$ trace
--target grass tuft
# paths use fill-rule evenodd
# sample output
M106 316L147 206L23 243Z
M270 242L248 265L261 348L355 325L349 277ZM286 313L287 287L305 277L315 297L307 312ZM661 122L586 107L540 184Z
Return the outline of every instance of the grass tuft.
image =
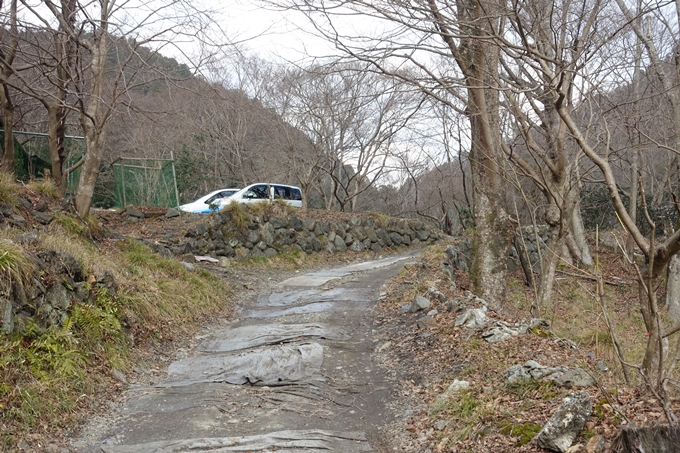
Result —
M272 202L264 201L248 205L248 209L254 214L260 216L265 216L263 215L278 217L284 217L296 213L297 208L291 206L279 199Z
M373 212L368 212L368 216L374 219L376 226L380 227L381 228L386 228L388 224L391 219L389 216L379 213Z
M76 217L70 214L62 212L56 212L54 216L54 223L59 226L67 233L71 235L77 235L79 236L85 234L87 229L85 225Z
M554 396L554 392L551 391L555 386L554 382L548 380L524 379L513 383L506 386L507 391L515 395L521 399L525 399L531 396L533 397L547 395Z
M541 425L531 422L527 422L523 423L510 423L501 427L500 433L505 435L518 438L518 444L521 446L528 444L542 429Z
M19 189L16 183L14 175L0 170L0 202L9 204L15 207L19 193Z
M447 430L450 437L457 440L463 440L469 437L475 427L479 425L480 421L490 415L489 410L485 406L485 401L479 398L470 390L464 390L449 398L444 402L438 405L437 410L432 414L449 421ZM477 432L480 435L485 434Z
M233 202L228 204L221 212L226 213L230 215L232 221L238 230L243 230L246 224L250 219L250 215L245 205L238 203Z
M100 236L103 230L97 218L93 215L89 215L82 219L74 215L63 212L56 212L54 216L54 223L63 229L67 233L74 236L92 237L96 237Z
M45 181L45 180L32 179L27 185L29 189L38 194L49 198L55 200L59 198L60 196L56 186L52 180Z
M0 283L4 291L9 292L12 284L15 283L25 287L29 284L36 271L36 265L24 251L22 247L8 239L2 239L0 242Z

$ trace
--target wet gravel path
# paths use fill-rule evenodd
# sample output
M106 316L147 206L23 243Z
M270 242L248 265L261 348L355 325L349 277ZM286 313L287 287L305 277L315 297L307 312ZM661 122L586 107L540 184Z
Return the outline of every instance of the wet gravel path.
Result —
M125 405L96 441L78 447L79 452L93 453L260 452L267 451L296 452L389 452L383 430L391 418L387 407L394 394L392 385L374 361L373 311L384 281L397 273L410 258L402 256L307 274L281 282L273 290L243 303L237 313L239 319L210 334L184 358L169 364L166 378L151 387L130 388Z

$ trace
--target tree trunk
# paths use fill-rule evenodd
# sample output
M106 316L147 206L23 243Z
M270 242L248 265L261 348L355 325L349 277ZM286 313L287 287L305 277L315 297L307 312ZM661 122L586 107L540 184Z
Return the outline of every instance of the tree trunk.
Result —
M4 130L3 153L1 167L5 172L14 173L14 154L15 154L13 133L14 123L14 104L12 102L8 84L4 83L0 92L0 103L2 107L3 119L2 123ZM12 72L11 67L15 58L18 46L17 9L17 0L12 0L10 4L10 29L11 35L8 46L4 49L2 70L1 70L3 79L6 80L11 76Z
M107 31L104 27L108 18L108 11L102 9L102 17L103 21L101 27L94 38L94 42L90 49L92 53L90 71L92 75L91 84L91 92L85 113L81 112L81 123L85 137L86 152L80 175L78 190L75 199L76 210L81 217L87 216L90 209L95 186L99 173L104 151L104 143L105 133L103 128L105 123L107 108L104 104L103 96L105 77L104 70L107 51Z
M520 233L515 235L514 244L526 281L526 285L531 288L535 288L534 270L529 257L528 252L525 246L525 242L522 237L521 228Z
M464 2L460 6L469 22L470 37L463 40L460 45L466 49L459 63L466 77L467 93L467 110L471 128L471 145L470 158L472 177L474 231L470 278L473 291L492 305L501 306L505 300L508 254L516 225L505 211L503 204L504 194L502 171L498 81L499 49L493 41L475 37L480 35L494 36L496 32L494 19L498 6L491 1L472 0Z
M638 192L637 188L638 168L638 154L639 150L635 148L633 155L630 172L630 179L631 183L630 188L629 215L633 223L637 222L636 216L637 212L637 205L638 203L637 198ZM635 243L631 234L628 233L625 246L625 251L630 260L634 260L634 253ZM639 146L639 144L635 147Z
M677 254L670 259L668 266L667 275L666 292L665 305L668 310L668 314L672 319L672 324L680 324L680 256Z
M532 308L532 316L537 318L540 317L540 307L544 306L552 300L552 296L556 271L557 266L560 260L562 250L565 240L564 235L560 235L559 229L554 227L549 230L551 236L549 240L545 251L542 256L541 265L541 276L537 290L537 302ZM537 247L539 247L538 240L540 239L536 238Z
M308 210L308 192L309 184L306 184L300 183L301 194L302 198L302 204L301 208L302 212L307 212Z
M661 381L665 375L666 361L668 354L668 338L662 338L663 331L660 325L659 310L656 294L659 282L658 276L654 275L650 278L644 274L644 285L640 281L639 288L639 298L641 310L647 333L647 343L642 364L642 371L648 380L647 384L657 389L661 389Z
M3 148L3 154L1 167L5 172L12 173L14 172L14 156L15 152L14 145L13 129L14 125L14 107L9 94L8 87L4 86L2 90L0 90L0 103L2 104L3 120L4 131Z
M580 201L577 200L571 217L572 227L571 231L574 243L578 248L578 255L574 257L584 265L593 267L594 263L585 234L585 230L581 214Z
M473 67L477 77L468 79L468 89L471 130L471 145L470 159L472 171L473 216L474 220L473 253L470 276L473 291L492 305L501 306L505 298L507 262L511 241L514 235L514 226L502 205L503 195L499 161L500 139L498 127L498 92L490 88L484 88L485 76L483 67ZM488 63L487 68L493 68L495 63L487 61L487 57L493 57L494 49L485 49L488 45L479 42L475 44L477 60ZM490 58L497 63L498 59Z
M64 146L65 130L64 122L65 120L65 115L60 115L60 106L51 105L48 109L48 140L51 163L51 170L58 193L62 198L65 194L66 190L66 184L63 172L63 165L65 158Z
M97 181L103 156L104 146L104 135L103 131L98 131L93 125L85 129L85 146L88 151L85 155L84 161L80 175L78 189L75 199L76 210L81 217L86 217L89 213L94 192L95 185Z
M355 213L358 199L359 189L360 188L359 183L359 177L357 176L353 182L352 184L353 188L353 193L351 194L350 203L350 211L351 213Z

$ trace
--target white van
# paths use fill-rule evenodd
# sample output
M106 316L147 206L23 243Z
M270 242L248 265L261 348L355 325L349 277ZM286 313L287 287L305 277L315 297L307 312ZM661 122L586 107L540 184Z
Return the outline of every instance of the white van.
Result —
M242 203L254 203L264 201L273 201L279 199L292 206L297 207L302 207L302 195L299 187L280 184L266 183L255 183L244 188L222 201L224 205L235 202Z

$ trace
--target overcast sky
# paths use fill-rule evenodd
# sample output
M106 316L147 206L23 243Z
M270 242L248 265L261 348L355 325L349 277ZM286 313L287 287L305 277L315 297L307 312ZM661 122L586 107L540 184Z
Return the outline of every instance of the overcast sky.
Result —
M275 11L271 9L265 9L258 2L243 0L229 0L229 2L219 3L219 8L226 19L223 27L229 36L244 42L246 48L264 58L275 58L279 57L296 61L308 55L317 56L323 56L333 52L333 47L322 39L313 36L303 30L311 30L308 20L299 13Z

